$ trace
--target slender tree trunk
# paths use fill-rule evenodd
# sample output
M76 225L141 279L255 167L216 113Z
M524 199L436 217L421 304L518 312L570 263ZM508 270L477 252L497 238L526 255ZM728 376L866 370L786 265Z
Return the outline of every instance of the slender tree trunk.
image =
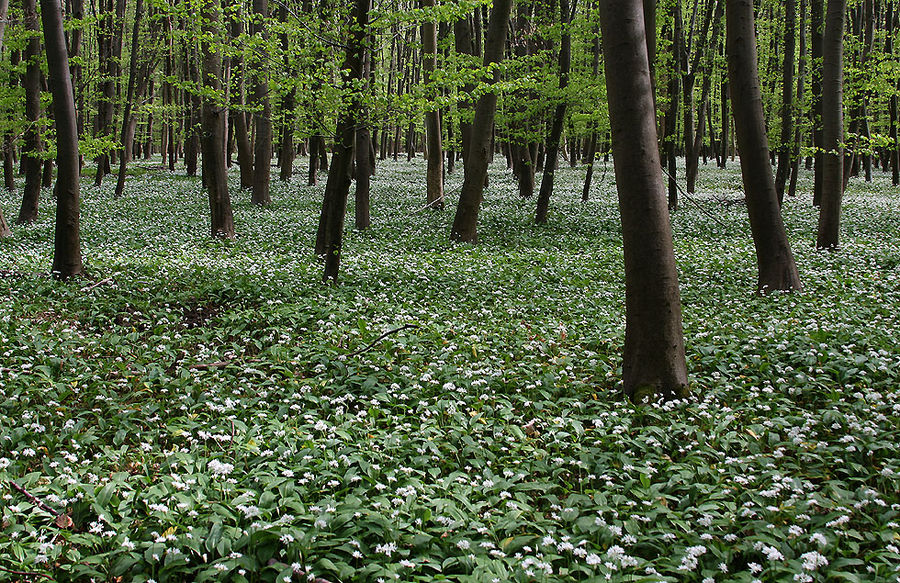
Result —
M780 142L778 150L778 160L775 183L779 204L782 203L789 171L793 149L791 141L792 134L793 106L794 65L796 44L795 40L796 16L796 0L785 0L785 39L783 51L782 76L782 92Z
M280 160L280 173L279 177L281 181L288 181L293 173L294 149L293 137L295 117L294 110L296 106L296 85L292 83L282 100L280 109L283 116L281 132ZM289 56L289 38L287 32L282 32L281 37L281 47L284 54L283 63L285 75L291 76L291 64ZM283 23L287 23L289 17L286 3L279 7L279 20Z
M473 121L469 155L465 161L466 169L462 188L450 235L451 240L463 242L476 243L478 238L477 231L477 223L487 172L492 150L493 124L497 101L497 94L493 91L488 91L479 98L475 108L475 116ZM493 8L486 36L484 52L484 66L488 67L501 62L506 41L508 23L513 0L493 0L492 4ZM497 83L498 73L495 69L491 83Z
M805 18L807 7L807 0L801 0L799 11L799 53L800 57L798 65L796 94L798 103L803 103L805 94L806 71L808 56L806 52L807 37L806 33ZM795 197L801 159L800 153L801 137L801 124L797 123L794 127L794 134L792 146L792 157L790 183L788 189L788 197Z
M550 134L547 144L547 152L543 175L537 203L536 216L536 224L546 224L550 199L554 185L555 172L558 160L558 151L564 123L567 104L565 94L569 78L571 59L571 41L569 0L559 0L562 31L560 50L558 59L560 72L559 79L560 100L555 109ZM572 14L578 0L574 0Z
M54 117L57 131L57 158L58 174L56 188L57 206L52 271L55 277L64 280L81 274L83 270L80 242L79 206L80 202L80 165L78 147L77 121L63 23L62 9L59 0L41 0L42 20L47 57L49 82L53 100Z
M718 165L723 169L726 168L728 154L730 142L729 130L731 121L730 117L729 108L730 99L729 95L730 91L727 79L722 82L720 91L721 95L720 97L722 116L721 141L720 146L721 157Z
M260 206L267 206L271 204L271 199L269 190L271 170L272 148L272 137L271 106L268 94L268 74L265 62L267 55L261 50L258 55L254 73L254 81L253 100L254 104L262 106L262 111L253 115L255 129L253 185L251 195L251 203ZM252 0L254 16L250 29L252 35L263 38L268 37L264 21L268 16L268 0Z
M3 46L3 42L5 34L5 28L8 11L8 0L0 0L0 46ZM6 181L6 185L9 190L9 180L11 177L11 165L8 166L6 161L9 159L11 163L11 155L7 154L7 150L11 145L11 139L7 141L7 136L4 136L4 172ZM6 221L1 208L0 209L0 238L5 238L11 235L11 232Z
M357 230L365 230L371 225L370 210L370 178L374 173L374 162L372 152L372 143L367 110L363 104L362 95L357 102L357 120L355 124L355 178L356 182L355 195L355 226ZM371 54L368 46L364 46L362 57L362 70L360 74L363 81L359 89L361 93L369 93L369 84L371 80Z
M683 36L682 29L683 25L680 4L676 3L674 7L674 20L672 32L673 50L676 56L673 60L673 68L667 90L670 101L664 120L664 146L668 171L668 208L673 211L677 209L678 203L677 166L676 153L676 141L677 135L676 131L680 92L679 85L681 78L681 59L677 57L682 53L681 44Z
M133 114L135 95L135 86L137 82L138 70L139 40L140 25L143 9L143 0L136 0L133 27L132 43L129 67L129 76L125 103L124 108L121 134L122 152L119 160L120 164L115 193L116 198L121 197L124 191L127 164L131 158L132 143L134 139L136 120Z
M346 59L342 68L344 76L344 88L351 91L348 105L341 113L338 123L335 148L328 175L316 243L316 253L325 255L324 282L336 282L339 271L343 237L343 230L347 199L349 192L354 144L356 136L355 128L357 120L358 109L361 102L361 93L356 85L364 78L365 40L367 35L368 17L372 0L356 0L347 48Z
M757 257L758 276L757 289L763 293L775 290L801 290L800 280L783 224L771 167L758 72L753 0L726 0L726 34L729 80L745 195Z
M201 114L202 134L201 146L203 162L211 213L211 237L234 238L235 232L227 178L227 169L225 165L225 131L228 114L227 108L214 97L221 90L222 56L209 40L204 40L202 50L202 83L205 88ZM218 36L221 20L219 3L214 0L201 0L200 7L204 36L208 38Z
M900 91L900 86L891 95L889 102L889 133L891 141L891 145L889 151L889 156L892 173L892 184L896 186L900 185L900 146L898 146L898 132L897 127L898 105L897 91ZM892 55L894 46L893 40L894 24L894 2L888 2L886 7L885 28L886 35L885 46L885 54Z
M813 206L819 206L822 192L823 168L823 107L823 65L824 23L823 19L824 9L823 0L811 0L811 51L812 55L811 80L812 114L814 157L814 183Z
M588 201L597 151L597 144L598 140L597 131L597 122L593 121L588 156L588 168L582 191L582 201ZM600 45L600 31L598 26L593 30L592 47L592 79L599 79Z
M425 114L425 122L426 138L428 154L426 176L426 202L431 209L440 210L444 208L443 154L440 113L434 102L438 96L434 75L437 64L437 38L436 23L430 19L421 25L423 79L426 84L428 98L432 103L428 108ZM434 9L435 0L421 0L422 7L426 10Z
M185 120L187 124L185 135L185 148L184 159L187 176L195 176L198 168L198 157L201 152L200 136L202 123L201 116L201 96L195 92L184 91L183 95L184 99ZM186 78L197 84L201 83L201 73L198 62L200 55L197 54L196 47L193 42L185 41L183 49L184 59L184 72ZM221 80L221 69L218 74Z
M623 382L625 395L636 402L660 396L667 397L685 396L688 391L680 297L670 224L662 186L649 65L645 42L643 13L640 0L623 0L616 2L600 2L600 8L612 142L622 228L625 265L626 303L626 325L623 361Z
M22 164L25 175L24 194L17 221L20 224L28 224L37 220L41 185L41 174L42 162L39 156L42 148L39 130L41 77L40 68L40 58L41 46L35 0L23 0L24 21L25 29L31 33L24 50L23 57L26 63L26 70L24 78L25 100L25 113L28 124L24 134L24 145L22 153Z
M471 17L466 16L454 22L454 31L456 53L475 56L473 23ZM464 172L465 170L465 161L468 155L471 132L471 122L468 117L472 105L466 100L461 100L458 105L458 109L460 116L460 139ZM464 95L471 95L474 88L470 82L463 87Z
M839 239L841 204L843 192L843 109L842 101L843 91L843 37L846 0L828 0L823 47L822 90L823 154L823 171L817 241L817 248L831 249L837 247Z

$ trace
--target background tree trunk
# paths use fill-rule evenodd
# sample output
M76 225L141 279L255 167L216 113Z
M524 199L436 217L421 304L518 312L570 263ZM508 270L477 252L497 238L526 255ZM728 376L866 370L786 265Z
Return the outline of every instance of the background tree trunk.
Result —
M738 144L745 195L756 252L758 272L757 290L764 293L775 290L801 290L800 280L783 224L770 161L757 64L757 49L753 0L726 0L726 36L729 79L735 126L735 134Z
M688 392L680 297L669 216L662 187L649 63L645 42L643 11L640 0L623 0L615 2L600 2L600 11L613 151L622 227L625 267L626 301L626 326L623 362L623 382L625 394L632 400L639 401L657 396L669 397L684 396Z
M40 67L41 42L35 0L23 0L24 21L25 29L31 33L22 56L26 63L26 70L24 78L25 102L25 114L28 124L25 131L22 164L25 175L25 183L23 197L17 221L20 224L28 224L37 220L41 185L41 174L42 162L39 156L42 149L39 129L41 76Z
M0 47L2 47L5 34L5 28L8 11L8 0L0 0ZM10 236L11 232L6 221L1 208L0 209L0 238L4 238ZM6 150L12 145L4 137L4 171L7 182L7 188L9 187L8 182L11 172L6 167L6 161L8 157Z
M430 209L441 210L444 206L443 150L442 144L440 111L436 107L434 103L438 95L437 88L432 85L435 83L434 74L437 64L437 36L436 25L434 21L430 20L421 24L423 81L427 84L426 93L430 102L425 114L425 124L427 148L428 154L426 176L426 201ZM421 0L421 4L424 9L433 9L435 5L435 0Z
M254 147L254 164L253 183L251 195L251 203L260 206L267 206L271 204L271 199L269 190L271 173L272 145L272 136L271 105L269 97L269 87L266 60L268 56L266 50L260 49L257 53L257 59L254 69L254 89L252 98L255 105L263 107L261 111L253 114L255 130ZM267 39L265 20L268 16L268 0L253 0L253 7L254 17L251 23L250 31L252 36L262 39Z
M479 99L476 105L470 141L470 151L465 163L466 167L464 180L449 239L456 241L476 243L478 238L477 231L477 222L492 149L493 125L497 96L494 91L487 91ZM508 22L513 0L493 0L491 17L485 41L484 56L485 67L501 62L506 41ZM499 75L495 70L491 83L496 83Z
M560 21L563 28L558 62L560 71L559 76L560 101L555 108L550 134L547 142L546 159L537 203L536 216L536 224L546 224L550 198L554 185L555 172L558 160L558 151L564 123L567 104L566 90L568 86L571 60L571 34L570 25L571 17L577 6L577 0L574 0L571 12L569 6L569 0L560 0Z
M201 118L202 130L202 160L211 213L211 237L234 238L235 232L225 164L225 132L227 116L227 108L211 95L217 95L221 88L222 61L221 52L207 39L217 37L221 20L219 4L214 0L202 0L200 6L205 39L202 48L202 83L207 92L202 102Z

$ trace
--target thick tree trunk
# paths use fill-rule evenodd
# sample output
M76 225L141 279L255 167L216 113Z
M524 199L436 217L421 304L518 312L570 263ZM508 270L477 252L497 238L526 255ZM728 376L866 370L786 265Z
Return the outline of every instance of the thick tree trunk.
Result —
M267 206L271 204L271 199L269 190L271 173L271 162L273 150L272 139L271 105L268 93L268 74L265 62L268 55L261 51L257 57L254 74L253 102L258 106L262 105L262 111L253 114L255 131L254 146L254 163L253 184L251 194L251 203L260 206ZM253 0L253 6L254 18L251 22L250 31L253 36L266 38L267 34L264 21L268 16L268 0Z
M537 203L536 224L546 224L550 199L554 185L555 172L558 160L558 151L564 123L567 104L565 94L568 84L571 60L571 41L569 0L560 0L560 12L562 31L560 50L558 60L560 72L559 77L560 100L555 109L550 134L547 144L546 159ZM578 1L574 0L572 14Z
M816 248L830 249L837 247L839 239L841 204L843 192L843 59L843 37L846 0L828 0L823 47L822 89L823 159L822 188Z
M41 46L35 0L24 0L23 5L25 29L31 33L23 54L26 65L24 80L25 100L25 115L28 123L24 135L24 145L22 153L22 164L25 175L24 193L17 221L20 224L28 224L37 220L41 185L41 176L42 162L39 156L42 148L39 130L41 77L40 66L40 56Z
M202 81L205 93L202 103L201 118L202 140L201 139L202 158L211 214L211 237L234 238L235 232L225 164L225 133L228 114L227 109L212 96L221 91L222 56L208 41L204 41L202 49ZM217 35L221 20L219 4L214 0L201 0L200 8L204 34L210 38Z
M745 196L757 258L758 276L757 289L763 293L775 290L801 290L799 276L782 221L770 160L758 71L753 0L726 0L726 37L728 61L728 71L736 134L739 149Z
M497 94L490 89L480 97L475 108L475 116L473 121L469 155L465 161L466 169L462 188L449 239L456 241L476 243L478 238L477 231L478 216L492 150L493 124L497 100ZM484 65L488 67L501 62L506 41L508 23L513 0L493 0L493 7L486 37L484 52ZM498 74L495 69L492 79L492 84L497 82Z
M349 102L340 114L337 129L336 142L326 185L316 242L316 254L325 256L325 268L322 282L336 282L339 273L347 199L349 193L354 144L356 137L356 124L362 97L358 85L364 77L365 44L371 0L356 0L345 62L341 69L344 76L344 89L350 92Z
M57 131L57 157L58 175L56 187L57 206L52 271L55 277L64 280L81 274L83 270L80 242L79 208L80 202L80 165L78 147L77 121L63 23L62 9L59 0L41 0L42 20L47 57L49 82L53 100L54 117Z
M622 227L625 267L626 299L626 325L623 361L623 382L625 394L635 402L656 397L681 397L688 393L680 297L670 224L662 186L649 65L645 42L643 13L640 0L622 0L617 2L600 2L600 9L613 151Z
M425 124L427 148L428 154L426 176L426 201L429 208L441 211L444 207L443 151L442 144L440 112L433 103L438 96L437 88L433 85L435 81L434 76L437 65L437 38L436 23L430 20L421 24L423 80L426 84L427 97L432 103L425 112ZM435 8L435 0L421 0L422 7L427 10Z

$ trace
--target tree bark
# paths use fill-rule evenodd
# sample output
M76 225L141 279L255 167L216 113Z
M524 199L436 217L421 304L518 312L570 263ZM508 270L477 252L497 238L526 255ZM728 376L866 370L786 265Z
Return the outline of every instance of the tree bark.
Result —
M328 174L316 242L316 254L325 256L325 267L322 281L336 283L339 273L347 199L349 193L357 117L362 97L357 84L362 80L368 22L371 0L355 0L345 61L342 68L344 90L350 92L349 101L340 113L337 129L335 148Z
M222 65L222 57L218 47L213 46L209 39L218 37L221 20L219 3L214 0L201 0L200 7L204 36L202 51L202 83L205 90L202 102L201 119L201 138L202 160L211 213L211 237L234 238L235 232L225 164L225 131L228 114L227 109L220 100Z
M823 0L811 0L810 6L811 12L811 53L812 57L811 80L813 143L815 149L814 160L814 182L813 205L819 207L821 198L823 174L823 113L823 24Z
M261 49L257 52L257 60L255 65L253 99L254 104L263 107L261 111L253 114L255 130L254 147L254 165L253 184L251 194L251 203L260 206L267 206L271 204L271 199L269 190L271 174L272 144L272 136L271 105L269 97L268 71L265 62L267 55L265 50ZM268 16L268 0L252 0L254 17L250 27L251 35L264 40L268 37L264 21Z
M762 293L778 290L801 290L800 279L782 221L770 160L758 71L753 0L726 0L726 36L729 79L735 126L735 133L738 144L745 195L757 257L758 276L757 289Z
M297 85L292 83L282 100L280 109L283 116L281 129L280 164L279 180L284 181L289 181L293 173L293 164L295 155L293 137L294 129ZM283 63L285 75L291 76L291 62L289 56L289 38L287 32L282 32L281 37L281 47L284 54ZM282 23L286 23L288 19L287 4L282 4L279 9L279 18Z
M124 24L126 9L126 0L101 0L101 18L97 39L99 56L100 94L98 101L95 133L102 138L112 138L112 129L115 111L116 84L120 71L119 60L122 48L122 35L119 31ZM98 166L94 183L96 187L100 186L105 175L111 173L109 152L105 151L96 159Z
M24 0L23 5L25 29L31 33L24 50L23 57L26 63L26 70L24 78L25 102L25 115L28 123L24 135L24 145L22 153L22 164L25 175L24 193L17 221L18 224L28 224L37 220L41 185L41 176L42 162L40 156L42 148L38 125L40 114L40 58L41 44L35 0Z
M623 383L626 396L636 402L661 396L665 398L686 396L688 390L679 288L668 212L662 186L649 64L645 45L644 22L641 0L623 0L616 2L600 2L600 13L613 151L622 227L625 268L626 300L626 325L623 361Z
M140 25L143 9L143 0L136 0L133 27L132 43L129 67L129 76L120 137L122 148L115 192L115 198L121 197L124 191L127 164L130 160L136 125L136 119L133 115L135 95L135 86L137 82L138 70L139 39Z
M63 23L62 9L59 0L41 0L42 20L48 65L48 74L57 132L57 160L58 172L56 188L57 205L52 272L56 278L64 280L80 275L83 270L80 242L79 206L80 202L80 165L78 147L77 121Z
M487 172L492 150L493 124L497 101L497 94L492 90L488 90L479 99L476 105L470 140L470 151L465 163L466 167L464 180L450 235L450 239L455 241L477 243L477 223ZM506 41L508 22L513 0L493 0L493 6L484 46L484 65L487 69L496 63L501 62ZM495 84L499 78L496 69L492 74L490 85Z
M3 46L3 42L5 34L5 28L8 11L8 0L0 0L0 46ZM11 232L6 221L1 208L0 209L0 238L5 238L10 236ZM12 157L7 154L6 149L11 146L4 135L4 171L8 186L9 177L11 177L11 172L7 168L6 160Z
M846 0L828 0L823 45L822 91L823 159L822 188L816 248L832 249L837 247L839 239L841 204L843 192L843 109L842 101L843 93L843 36Z
M779 203L782 203L790 167L793 148L791 141L792 136L794 69L796 42L795 34L796 22L796 0L785 0L785 39L783 51L782 76L782 94L780 140L775 184Z
M427 108L425 115L426 142L428 154L426 176L426 201L429 208L436 210L442 210L444 206L443 154L440 113L434 102L438 95L434 76L437 65L437 37L436 24L432 19L421 24L423 79L426 85L427 98L432 102ZM421 6L426 10L433 9L435 5L435 0L421 0Z
M564 123L567 103L566 89L568 85L571 61L571 34L570 25L571 15L569 5L569 0L560 0L560 14L562 30L560 50L558 58L560 100L555 109L550 134L547 142L546 159L537 203L536 224L546 224L550 199L554 185L555 172L558 161L558 151ZM577 4L577 0L573 1L572 14Z

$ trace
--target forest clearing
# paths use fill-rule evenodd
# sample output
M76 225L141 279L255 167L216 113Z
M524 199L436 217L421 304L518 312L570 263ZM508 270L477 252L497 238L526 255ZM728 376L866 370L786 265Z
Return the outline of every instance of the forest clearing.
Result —
M900 558L900 409L898 192L880 171L871 184L852 178L844 197L842 246L834 251L815 250L817 211L811 206L812 173L801 169L798 197L785 199L783 215L805 291L757 295L755 262L738 164L701 166L697 190L671 216L681 288L690 397L635 406L621 395L621 355L624 333L622 243L612 170L599 160L589 201L580 201L585 166L558 169L556 198L546 226L533 224L533 201L521 199L500 158L491 167L477 246L448 241L453 212L422 211L424 161L382 161L372 181L371 228L346 232L340 285L321 284L321 262L312 252L322 192L300 180L272 183L272 205L261 209L233 184L235 240L209 238L206 200L199 178L160 169L158 159L134 162L124 196L115 199L111 180L98 189L82 183L82 246L87 276L60 282L48 277L54 226L50 192L39 219L0 242L0 374L0 580L193 581L897 581ZM453 206L462 176L447 175L448 206ZM13 208L17 194L2 192L0 206Z

